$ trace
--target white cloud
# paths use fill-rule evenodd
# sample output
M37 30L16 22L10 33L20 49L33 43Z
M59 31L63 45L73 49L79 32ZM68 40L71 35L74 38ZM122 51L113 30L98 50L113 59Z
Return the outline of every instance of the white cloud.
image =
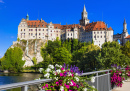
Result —
M0 3L4 3L3 0L0 0Z

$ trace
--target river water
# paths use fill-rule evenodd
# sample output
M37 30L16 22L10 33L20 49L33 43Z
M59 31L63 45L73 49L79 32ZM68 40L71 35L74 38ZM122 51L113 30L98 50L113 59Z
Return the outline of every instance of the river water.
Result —
M0 73L0 85L8 84L13 83L22 82L29 81L39 78L41 75L42 77L42 74L34 73L10 73L6 74L4 73ZM10 91L21 91L18 89L14 89L12 90L7 90Z

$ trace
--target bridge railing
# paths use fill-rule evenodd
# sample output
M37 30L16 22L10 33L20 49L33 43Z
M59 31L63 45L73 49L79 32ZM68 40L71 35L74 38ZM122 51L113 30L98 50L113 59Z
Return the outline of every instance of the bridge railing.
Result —
M98 91L111 91L110 75L109 71L111 70L104 70L100 71L97 71L84 73L80 76L85 76L94 75L95 77L95 81L93 84L91 81L87 81L90 86L94 86ZM51 82L53 80L51 79L44 79L40 80L36 80L23 82L14 83L5 85L0 85L0 91L2 90L6 90L16 88L21 87L21 91L28 91L28 86L32 85L36 85L47 82Z

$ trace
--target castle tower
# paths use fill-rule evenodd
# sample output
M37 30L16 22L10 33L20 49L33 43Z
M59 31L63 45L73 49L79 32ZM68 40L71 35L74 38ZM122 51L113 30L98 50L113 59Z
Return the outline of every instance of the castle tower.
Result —
M27 12L26 20L29 20L29 16Z
M80 25L84 26L89 23L88 16L85 5L84 6L82 14L82 19L80 21Z
M125 19L124 18L123 28L123 32L127 32L127 24Z

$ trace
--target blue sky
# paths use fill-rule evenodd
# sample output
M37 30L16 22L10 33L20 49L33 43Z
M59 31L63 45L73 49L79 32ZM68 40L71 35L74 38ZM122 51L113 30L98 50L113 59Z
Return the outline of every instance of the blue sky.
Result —
M22 18L26 18L26 15L28 11L30 21L31 20L42 19L46 21L48 23L52 21L54 23L60 23L63 25L67 23L67 24L71 24L75 23L78 24L80 19L81 19L81 13L83 9L84 4L85 2L87 13L88 11L88 17L90 20L90 22L95 21L103 21L107 23L109 28L110 26L113 28L114 32L114 34L119 33L121 33L123 29L123 25L124 17L126 18L126 21L128 25L128 33L130 30L130 9L130 0L0 0L0 58L2 57L8 48L12 45L13 41L16 41L17 39L18 26Z

